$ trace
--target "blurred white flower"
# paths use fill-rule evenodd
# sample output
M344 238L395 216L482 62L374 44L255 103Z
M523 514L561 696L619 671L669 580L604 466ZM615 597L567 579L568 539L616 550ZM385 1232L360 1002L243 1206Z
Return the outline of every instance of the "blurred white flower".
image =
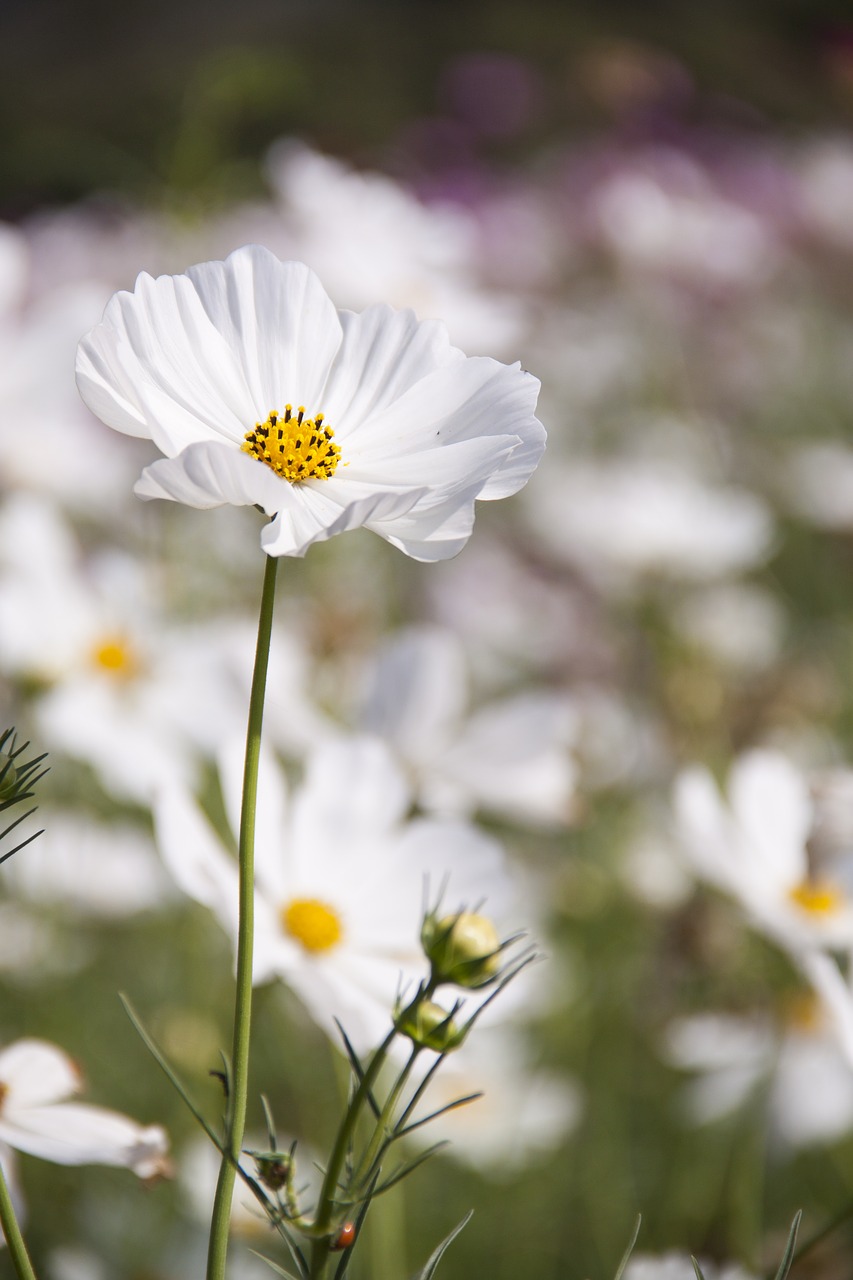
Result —
M281 200L281 215L292 237L293 255L315 270L342 305L358 310L378 302L413 309L420 319L441 319L447 323L453 341L473 351L506 350L519 339L524 316L518 298L479 287L471 270L479 250L480 231L474 218L464 208L425 204L386 174L353 171L339 160L319 154L296 142L281 142L270 151L268 175Z
M676 606L673 613L673 622L682 635L692 644L734 671L749 673L760 671L768 666L778 657L782 647L785 619L784 611L779 601L768 591L750 584L724 583L711 585L684 597Z
M769 511L755 495L741 488L712 486L668 462L618 461L552 466L529 487L525 509L529 520L546 547L562 559L573 562L612 590L630 590L637 576L658 574L669 578L704 581L735 574L764 561L770 553L773 529Z
M755 925L793 953L811 947L853 945L853 905L840 884L813 874L806 845L813 823L813 806L806 779L790 761L775 752L755 750L737 758L730 772L727 803L710 773L697 765L683 771L675 782L675 814L684 851L698 875L735 898L744 908Z
M562 824L570 821L576 770L568 751L577 734L577 719L569 699L552 691L529 692L508 697L468 713L469 694L467 664L463 648L449 631L423 627L397 633L380 649L368 679L360 727L385 739L406 766L421 804L429 810L467 814L481 808L519 820L544 825Z
M169 1173L167 1134L160 1126L141 1126L119 1113L85 1104L64 1101L81 1090L81 1078L71 1059L55 1046L37 1039L23 1039L0 1051L0 1144L59 1164L74 1165L94 1163L127 1167L146 1180Z
M804 998L784 1011L781 1027L773 1028L765 1018L704 1014L678 1019L667 1030L664 1055L672 1065L697 1074L683 1095L686 1107L694 1123L705 1124L741 1108L759 1088L765 1091L771 1133L785 1146L794 1148L836 1140L853 1129L853 1075L840 1049L831 1020L824 1016L813 997Z
M853 532L853 450L839 441L825 441L802 445L794 450L788 462L786 486L790 504L795 512L820 528Z
M801 159L799 179L800 212L807 227L824 239L833 247L848 250L853 249L853 146L847 137L822 139L806 148Z
M152 438L165 457L146 468L135 489L142 498L169 498L202 508L226 504L259 506L274 519L262 530L261 545L269 555L301 555L314 543L354 527L367 526L416 559L433 561L457 554L472 533L475 500L507 497L525 484L543 451L545 432L534 416L539 381L519 369L484 357L468 358L450 344L444 326L378 305L360 314L337 312L314 274L300 263L283 263L258 245L235 251L224 263L202 263L181 276L139 277L134 293L115 294L101 322L78 346L78 384L86 404L109 425L128 434Z
M686 154L661 154L651 160L663 161L663 174L639 167L625 167L607 179L594 194L593 211L604 243L626 264L636 269L664 274L693 283L715 287L747 286L764 281L776 263L778 253L768 226L753 212L716 193L704 172Z
M388 1030L395 997L401 985L426 974L419 942L426 880L433 898L449 882L444 900L449 910L485 901L484 909L501 924L511 906L514 928L530 922L519 918L523 900L496 843L462 822L423 819L405 822L411 799L405 779L381 742L367 738L326 743L309 758L304 783L288 805L283 777L267 757L262 762L257 816L254 980L257 984L279 977L290 985L322 1028L337 1038L333 1019L338 1016L358 1049L374 1045ZM234 942L237 932L238 873L236 864L186 792L174 787L164 791L155 807L158 843L167 865L182 890L213 911ZM238 830L242 755L232 751L223 761L220 781L233 831Z
M244 718L244 702L236 682L225 678L225 655L218 646L219 627L211 621L181 630L171 627L164 616L149 571L129 555L107 553L83 563L69 527L45 501L21 495L0 508L0 671L41 686L34 717L45 746L92 763L108 790L143 802L166 776L194 777L196 750L209 749Z
M38 813L45 829L40 838L27 848L25 856L15 856L4 867L4 878L9 890L30 903L61 908L63 912L105 919L124 918L162 905L172 893L172 886L157 857L150 837L137 828L125 824L100 822L93 815L63 811L54 811L42 806Z

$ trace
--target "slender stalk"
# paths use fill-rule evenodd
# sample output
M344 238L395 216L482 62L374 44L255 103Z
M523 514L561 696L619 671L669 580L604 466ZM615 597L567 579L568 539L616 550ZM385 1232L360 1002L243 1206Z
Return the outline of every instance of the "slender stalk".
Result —
M376 1051L355 1092L341 1122L330 1157L318 1202L314 1225L315 1238L312 1247L310 1265L310 1280L321 1280L325 1272L330 1250L329 1231L331 1227L337 1188L349 1145L362 1109L384 1063L390 1046L398 1033L393 1028Z
M421 1050L419 1046L412 1045L410 1057L402 1069L382 1108L369 1143L353 1177L353 1184L357 1187L364 1178L369 1176L373 1164L393 1130L392 1121L394 1111Z
M27 1251L17 1220L2 1166L0 1163L0 1223L8 1247L9 1255L19 1280L36 1280L36 1275Z
M254 670L249 707L239 841L239 915L234 1022L226 1142L214 1200L208 1251L207 1280L224 1280L231 1208L236 1166L241 1153L247 1107L254 937L254 852L255 818L260 747L278 561L277 557L267 556L265 566Z

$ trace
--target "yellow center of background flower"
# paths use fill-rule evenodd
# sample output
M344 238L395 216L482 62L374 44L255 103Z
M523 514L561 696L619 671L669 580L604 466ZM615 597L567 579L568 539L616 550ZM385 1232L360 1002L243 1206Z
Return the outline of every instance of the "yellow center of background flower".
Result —
M3 1104L8 1093L8 1086L0 1081L0 1111L2 1110Z
M273 411L264 423L259 423L245 437L242 450L264 463L289 482L294 483L310 479L329 479L336 469L340 456L340 447L333 442L333 430L324 424L323 413L312 418L306 417L304 407L299 407L294 417L291 405L286 405L283 416Z
M132 649L121 636L108 636L96 644L91 651L91 659L95 666L110 674L121 677L129 677L135 675L139 669L139 664L136 656Z
M281 909L281 921L286 932L303 946L308 952L317 953L331 950L342 938L343 928L339 917L333 908L316 899L303 898L292 900Z
M841 890L829 883L822 881L805 881L789 890L789 897L797 905L810 914L825 915L838 911L844 903L844 895Z

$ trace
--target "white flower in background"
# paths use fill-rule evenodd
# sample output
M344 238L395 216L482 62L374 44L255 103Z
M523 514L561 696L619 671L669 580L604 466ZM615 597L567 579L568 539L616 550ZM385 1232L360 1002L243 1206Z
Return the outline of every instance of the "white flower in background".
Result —
M853 1075L841 1051L832 1021L823 1013L813 997L803 998L784 1011L780 1026L774 1027L764 1018L705 1014L679 1019L668 1027L664 1048L665 1058L674 1066L697 1074L682 1097L688 1114L697 1125L712 1122L750 1103L759 1091L766 1101L772 1135L789 1149L834 1141L853 1129Z
M225 655L218 647L219 628L214 621L180 629L169 626L162 614L155 577L130 555L104 553L84 563L69 528L46 502L21 495L0 507L0 674L35 682L41 689L35 709L35 722L45 747L90 762L109 791L138 800L146 800L155 786L170 776L194 777L197 750L210 748L244 718L244 701L237 683L225 677Z
M569 699L552 691L519 694L490 704L470 713L467 663L463 648L451 633L435 628L410 628L391 638L380 650L368 679L360 727L385 739L408 769L422 807L459 814L484 809L524 821L548 825L567 823L570 819L577 772L568 751L577 734L576 717Z
M517 1032L479 1022L464 1044L446 1057L412 1116L416 1121L460 1098L481 1092L482 1096L431 1121L415 1131L411 1139L424 1146L445 1140L448 1144L443 1154L498 1179L509 1179L568 1140L582 1113L582 1097L575 1082L533 1065Z
M0 975L5 987L25 989L60 978L66 982L71 975L79 973L93 958L91 948L78 931L73 934L59 927L57 922L47 920L42 912L36 913L29 910L17 899L0 899ZM12 865L13 859L3 864L4 872Z
M528 490L526 516L546 547L562 559L572 562L606 587L622 591L632 588L637 577L652 575L691 581L707 581L737 573L763 562L771 550L773 527L769 511L756 496L742 488L713 486L669 462L615 460L550 467Z
M684 638L729 669L745 673L757 672L770 666L781 653L785 624L784 610L778 599L768 591L753 585L734 583L717 583L691 593L676 604L672 617L674 625Z
M700 877L737 899L757 927L794 953L812 946L853 946L853 905L839 882L812 873L807 847L813 821L813 805L806 779L785 757L771 751L755 750L736 759L729 776L727 801L708 770L697 766L684 770L675 783L675 814L685 854Z
M501 925L512 910L505 933L527 924L517 881L511 877L498 844L461 822L423 819L405 822L411 799L405 780L381 741L366 738L327 743L310 756L302 788L288 802L283 777L266 756L262 761L257 817L254 982L261 983L280 977L295 991L319 1025L337 1039L333 1018L340 1018L354 1043L361 1049L374 1045L389 1030L391 1010L400 985L426 975L419 943L426 880L432 899L448 881L443 901L449 911L485 901L483 909ZM167 866L181 889L214 912L234 942L237 934L238 867L188 794L174 787L164 791L154 809L158 843ZM238 831L242 751L232 751L222 764L221 782L232 829Z
M40 838L27 848L25 856L15 856L4 865L4 884L11 892L28 903L59 909L64 913L104 919L121 919L162 906L173 894L173 888L156 854L149 835L125 823L101 823L93 815L52 810L43 804L39 809L39 818L45 829Z
M824 441L802 445L794 450L788 462L786 486L791 507L798 514L820 528L849 532L853 531L853 449L838 441Z
M316 271L342 305L358 310L377 302L412 308L421 319L441 319L447 323L453 341L467 349L504 351L519 340L523 326L523 312L518 299L509 294L485 290L477 284L472 268L481 250L481 229L469 211L449 204L428 206L386 174L354 171L339 160L319 154L298 143L281 142L271 150L267 172L281 202L280 215L291 237L292 254Z
M853 147L848 137L840 136L836 138L825 138L807 147L801 159L799 190L800 212L807 227L829 243L831 247L849 251L853 248Z
M424 585L434 620L459 635L477 656L478 670L484 679L499 681L542 670L564 674L609 670L615 662L613 640L605 634L599 611L591 607L588 590L582 594L570 583L557 593L551 575L521 558L513 548L487 536L475 540L465 555L437 567ZM530 627L530 617L536 617L536 628Z
M686 154L660 152L646 168L626 166L604 181L593 195L592 210L603 241L627 266L640 271L655 273L714 288L762 284L776 264L778 253L768 226L757 214L715 192L707 174ZM653 173L656 162L662 171Z
M4 1146L60 1164L73 1165L96 1163L130 1168L142 1178L151 1179L169 1172L167 1135L160 1126L141 1126L120 1113L85 1104L65 1101L81 1090L81 1078L71 1059L57 1047L37 1039L23 1039L0 1051L0 1148Z
M81 404L67 356L82 329L95 322L110 291L88 280L72 287L54 287L42 294L34 287L35 257L22 231L0 224L0 417L6 425L0 433L0 490L12 491L22 487L48 493L65 505L88 512L116 505L141 460L137 447L110 434Z
M227 504L259 506L274 519L263 529L261 543L269 555L302 555L310 545L357 526L370 528L417 560L441 560L458 553L472 533L475 500L507 497L525 484L544 449L544 430L534 416L539 381L519 369L484 357L468 358L451 345L441 323L417 321L413 313L376 305L360 314L337 312L314 274L300 263L283 263L257 245L235 251L224 263L202 263L181 276L139 277L134 292L114 295L101 322L79 345L77 369L79 389L88 406L109 425L127 434L151 438L165 457L145 469L135 491L144 498L169 498L202 508Z

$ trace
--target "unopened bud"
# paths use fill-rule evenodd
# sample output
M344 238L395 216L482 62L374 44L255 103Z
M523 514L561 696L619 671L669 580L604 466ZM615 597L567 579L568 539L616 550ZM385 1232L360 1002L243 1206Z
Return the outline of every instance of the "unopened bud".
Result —
M439 919L427 915L422 931L422 944L432 967L433 977L437 983L449 983L468 988L476 988L487 984L497 973L500 965L501 943L493 923L486 917L472 912L462 912Z
M270 1190L277 1191L284 1187L287 1183L292 1171L292 1160L289 1154L277 1152L262 1153L254 1151L253 1155L256 1165L259 1181Z
M461 1044L464 1038L464 1030L460 1030L449 1013L438 1004L428 1000L420 1000L405 1009L398 1015L395 1025L398 1032L408 1037L415 1045L440 1053L450 1052Z

